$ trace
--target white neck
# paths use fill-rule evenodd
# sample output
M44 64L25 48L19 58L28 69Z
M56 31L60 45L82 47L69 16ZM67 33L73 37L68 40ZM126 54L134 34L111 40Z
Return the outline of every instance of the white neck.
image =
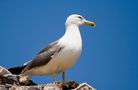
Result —
M78 44L82 45L82 41L79 29L79 26L74 24L70 24L72 25L67 25L66 27L66 31L64 35L60 40L65 43L71 44L75 43L73 44Z

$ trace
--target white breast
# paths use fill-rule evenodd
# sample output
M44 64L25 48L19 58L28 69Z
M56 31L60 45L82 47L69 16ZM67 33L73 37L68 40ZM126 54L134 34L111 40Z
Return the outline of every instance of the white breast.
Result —
M59 64L59 69L62 71L64 71L73 66L76 62L81 53L82 49L82 41L80 33L78 26L73 26L73 25L69 27L68 27L64 36L59 40L59 44L63 46L64 47L63 49L59 54L59 56L56 56L60 58L56 61L59 61L60 65Z
M58 70L56 71L60 72L63 71L61 72L65 71L74 65L78 59L79 55L80 56L82 48L81 50L81 47L71 46L73 47L65 47L57 56L57 58L55 58L55 64L59 65L57 67Z

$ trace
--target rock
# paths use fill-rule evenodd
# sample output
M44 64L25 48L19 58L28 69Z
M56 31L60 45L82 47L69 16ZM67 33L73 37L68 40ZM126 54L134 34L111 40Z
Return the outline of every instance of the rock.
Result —
M91 86L90 85L86 83L83 83L79 85L75 90L97 90Z
M62 83L60 82L50 83L45 85L41 85L27 86L23 86L9 85L0 85L0 90L97 90L95 89L86 83L83 83L74 88L71 88L73 84L73 83L76 84L76 82L72 81L74 82L69 82L65 83L64 84L62 87L58 85ZM71 86L69 85L70 83L71 85Z
M13 75L9 75L11 76L0 76L0 85L10 84L13 85L25 85L25 83L21 83L17 80L19 80L19 76ZM28 80L28 84L27 82L26 86L34 85L38 85L31 80Z
M14 79L2 76L0 76L0 84L2 85L9 84L13 84L17 82L14 80Z
M5 85L0 85L0 90L9 90L9 87Z
M19 75L15 75L13 74L5 68L1 66L0 67L0 85L10 84L15 85L25 85L24 83L20 83L19 80ZM31 80L28 80L26 85L29 86L32 85L38 85Z
M44 85L38 85L31 80L29 80L28 79L27 84L21 83L19 81L19 75L15 75L11 73L6 69L5 68L0 66L0 90L97 90L93 88L93 87L86 83L79 84L74 81L64 82L55 82Z
M0 66L0 76L7 74L13 74L11 72L4 68L5 67Z
M57 83L59 87L60 87L65 90L72 89L78 88L76 87L80 85L74 81L68 81L70 82L62 83L64 82L59 82Z

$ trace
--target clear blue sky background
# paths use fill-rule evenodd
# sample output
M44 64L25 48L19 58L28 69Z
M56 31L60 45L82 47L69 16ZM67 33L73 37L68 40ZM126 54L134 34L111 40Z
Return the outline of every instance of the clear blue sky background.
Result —
M137 29L138 23L138 13L137 0L0 0L0 65L9 68L15 66L20 65L27 61L32 59L37 53L41 49L49 43L61 37L65 33L65 28L64 24L67 16L71 14L75 13L83 15L87 19L96 22L97 26L98 27L94 28L89 26L84 26L80 28L81 30L83 41L83 51L81 56L78 61L74 67L67 71L66 75L68 80L74 80L81 83L85 81L93 86L99 90L138 90L138 55L138 27ZM44 76L42 77L34 77L32 78L35 82L40 83L45 83L50 82L54 79L50 76ZM61 76L59 75L57 80L61 80Z

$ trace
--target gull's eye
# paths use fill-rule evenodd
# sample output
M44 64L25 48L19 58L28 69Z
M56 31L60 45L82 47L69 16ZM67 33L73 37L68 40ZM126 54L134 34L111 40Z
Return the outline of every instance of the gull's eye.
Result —
M80 18L81 20L84 19L80 16L77 17Z

